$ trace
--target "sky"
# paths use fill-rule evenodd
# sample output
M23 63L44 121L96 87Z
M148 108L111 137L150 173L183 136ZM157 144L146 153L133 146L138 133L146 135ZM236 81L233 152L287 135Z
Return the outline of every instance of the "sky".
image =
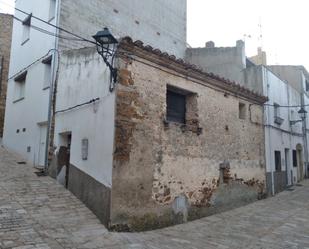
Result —
M237 40L243 39L246 44L246 52L249 57L255 55L258 47L262 47L265 52L266 50L268 64L304 65L309 71L309 16L307 12L309 5L309 0L187 0L188 6L188 33L187 42L192 47L203 47L207 41L213 40L217 46L235 46ZM4 2L10 5L14 5L15 0L0 0L0 12L13 13L13 9L2 3Z

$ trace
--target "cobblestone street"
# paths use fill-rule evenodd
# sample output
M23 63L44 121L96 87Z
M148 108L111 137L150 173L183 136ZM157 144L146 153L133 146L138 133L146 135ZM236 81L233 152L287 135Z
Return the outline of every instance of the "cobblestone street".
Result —
M0 148L0 248L16 248L20 249L45 248L57 249L62 248L134 248L138 249L147 248L191 248L268 248L309 248L309 182L303 182L302 186L294 187L292 191L286 191L274 197L240 208L221 214L216 215L186 224L155 231L137 234L111 233L106 230L86 207L69 192L49 177L37 177L32 167L24 164L17 164L20 160L14 155Z

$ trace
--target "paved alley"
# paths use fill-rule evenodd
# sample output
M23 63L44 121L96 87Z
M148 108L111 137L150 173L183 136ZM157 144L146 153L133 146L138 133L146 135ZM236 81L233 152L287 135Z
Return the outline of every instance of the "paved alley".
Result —
M221 214L216 215L186 224L155 231L143 233L110 233L105 228L85 206L69 192L49 177L38 177L34 174L34 170L31 166L17 163L22 160L0 147L0 248L28 249L39 248L45 249L76 248L102 248L106 249L127 248L138 249L149 248L153 249L186 248L190 249L197 248L263 248L267 249L276 248L309 248L309 182L303 182L301 186L295 186L293 191L286 191L274 197L240 208Z

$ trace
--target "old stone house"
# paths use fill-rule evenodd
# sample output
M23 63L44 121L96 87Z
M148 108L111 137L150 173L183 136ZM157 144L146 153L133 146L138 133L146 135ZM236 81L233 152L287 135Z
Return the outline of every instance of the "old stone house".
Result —
M12 31L13 21L13 16L8 14L4 14L0 13L0 31L1 29L0 36L0 137L2 137L3 133L5 110L6 95L8 76L10 58L11 44Z
M118 81L114 92L109 92L109 73L103 61L94 48L85 48L68 51L62 54L58 80L55 120L54 140L55 156L49 171L61 181L93 211L109 228L117 230L146 230L183 222L242 205L263 197L265 192L265 176L263 106L266 98L220 77L204 72L176 57L144 45L139 41L134 42L129 38L124 38L119 45L116 54L116 66L118 70ZM81 103L87 103L81 107L72 109Z

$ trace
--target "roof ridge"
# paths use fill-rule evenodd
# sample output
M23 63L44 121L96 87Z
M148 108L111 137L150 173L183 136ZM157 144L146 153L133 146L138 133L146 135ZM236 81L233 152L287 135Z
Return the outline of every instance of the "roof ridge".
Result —
M128 36L121 39L120 44L126 44L135 46L141 49L156 55L172 61L182 66L186 69L190 69L196 72L204 75L215 80L221 81L229 87L242 93L247 95L251 95L256 98L257 98L259 102L264 103L268 101L268 98L235 82L213 73L210 73L203 70L201 68L194 64L189 63L184 60L180 58L178 58L174 55L171 55L166 52L163 52L159 49L151 47L153 46L148 45L144 45L144 43L140 40L133 41L131 37Z

